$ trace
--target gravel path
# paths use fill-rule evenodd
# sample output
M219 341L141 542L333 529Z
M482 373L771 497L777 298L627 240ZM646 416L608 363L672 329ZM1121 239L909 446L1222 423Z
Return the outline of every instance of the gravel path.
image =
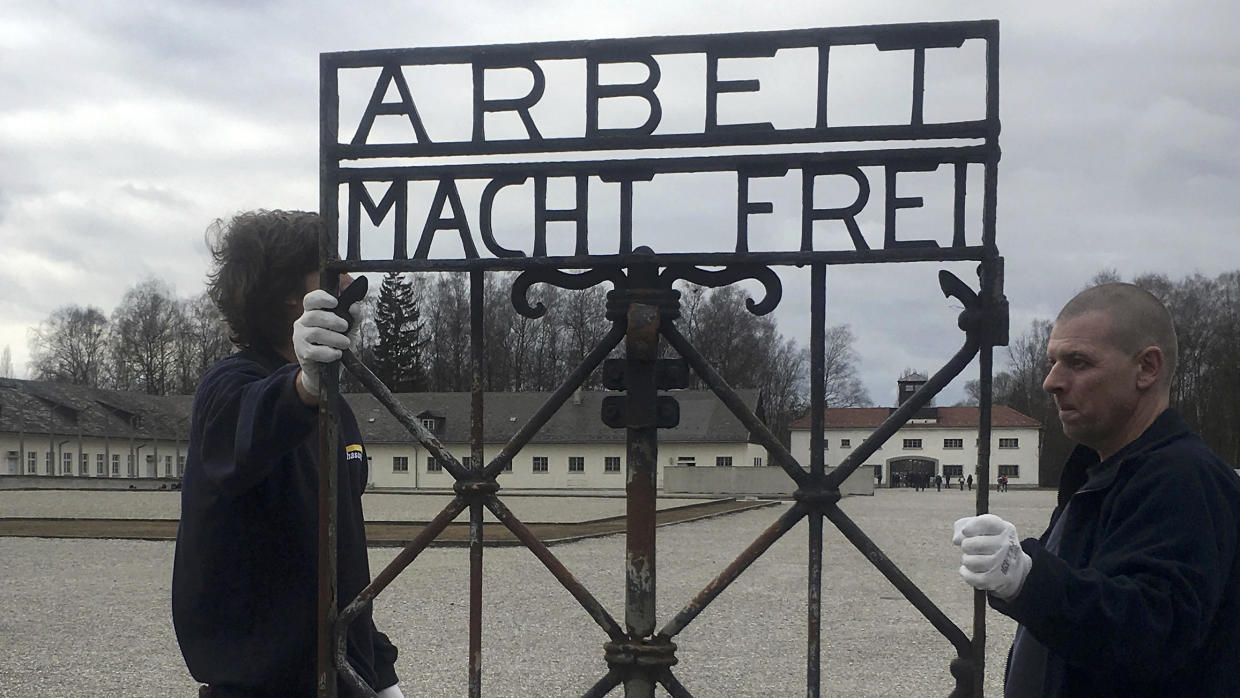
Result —
M21 491L0 491L0 517L37 518L163 519L176 520L180 515L180 491L138 491L25 490ZM516 493L500 490L506 504L525 523L556 523L577 522L625 515L624 496L556 496ZM453 499L451 494L395 493L368 492L362 497L367 521L429 521ZM657 501L659 510L702 502L702 498L671 497ZM495 519L487 512L488 521Z
M6 594L0 597L0 634L8 645L0 657L0 697L191 696L195 686L183 667L170 623L168 593L173 544L158 542L0 538ZM780 540L677 637L680 681L696 696L804 696L807 525L802 523ZM950 645L827 522L823 574L823 695L850 697L946 696L953 686L947 667L954 654ZM600 652L606 637L532 555L518 547L486 550L483 693L488 697L579 696L606 671ZM461 549L439 548L426 550L376 602L376 621L402 648L397 667L406 695L457 698L466 695L468 553ZM952 520L973 513L971 493L882 490L877 496L847 498L841 507L959 627L971 629L972 593L957 577L958 551L949 543ZM781 506L659 529L659 619L664 623L780 514ZM624 538L612 536L554 547L554 553L621 622ZM1023 536L1041 532L1055 499L1052 491L993 493L991 510L1013 521ZM987 696L1000 696L1001 669L1014 624L996 613L988 613ZM371 549L372 571L396 556L395 549ZM546 504L562 508L567 500L557 499Z

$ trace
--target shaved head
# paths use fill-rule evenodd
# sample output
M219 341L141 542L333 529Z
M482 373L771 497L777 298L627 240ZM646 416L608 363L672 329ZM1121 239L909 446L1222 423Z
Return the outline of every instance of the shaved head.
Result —
M1168 386L1177 364L1178 344L1171 316L1161 301L1149 292L1133 284L1115 282L1092 287L1079 293L1065 305L1056 319L1057 323L1075 318L1090 312L1102 312L1111 319L1110 340L1115 347L1126 353L1135 353L1149 346L1157 346L1162 352L1166 368L1163 383Z

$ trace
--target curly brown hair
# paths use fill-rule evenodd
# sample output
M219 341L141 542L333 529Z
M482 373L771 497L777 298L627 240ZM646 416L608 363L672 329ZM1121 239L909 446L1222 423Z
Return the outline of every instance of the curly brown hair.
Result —
M207 246L213 258L213 268L207 278L208 293L229 326L231 340L240 347L256 346L279 347L288 342L292 326L285 322L284 300L303 291L306 275L319 268L318 244L322 221L316 213L298 211L258 210L239 214L226 222L218 218L207 230Z

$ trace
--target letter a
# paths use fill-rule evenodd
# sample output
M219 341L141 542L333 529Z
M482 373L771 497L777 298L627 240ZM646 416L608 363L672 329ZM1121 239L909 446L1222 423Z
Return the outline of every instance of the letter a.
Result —
M423 125L415 105L407 82L399 66L388 65L384 66L358 128L350 145L365 145L376 116L381 115L406 115L409 119L419 144L429 144L431 141ZM392 82L395 82L401 101L397 102L382 102Z

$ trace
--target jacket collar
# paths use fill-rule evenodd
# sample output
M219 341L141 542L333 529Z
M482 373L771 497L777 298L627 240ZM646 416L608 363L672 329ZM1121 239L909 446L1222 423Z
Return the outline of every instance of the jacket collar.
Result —
M1083 445L1076 446L1066 462L1062 473L1058 501L1063 506L1078 491L1096 491L1110 487L1123 464L1171 440L1189 432L1189 427L1174 408L1167 408L1141 435L1104 461L1100 461L1099 454L1094 450Z
M273 373L280 368L290 363L272 348L265 345L252 345L242 349L240 353L250 359L258 363L266 369L269 373Z

